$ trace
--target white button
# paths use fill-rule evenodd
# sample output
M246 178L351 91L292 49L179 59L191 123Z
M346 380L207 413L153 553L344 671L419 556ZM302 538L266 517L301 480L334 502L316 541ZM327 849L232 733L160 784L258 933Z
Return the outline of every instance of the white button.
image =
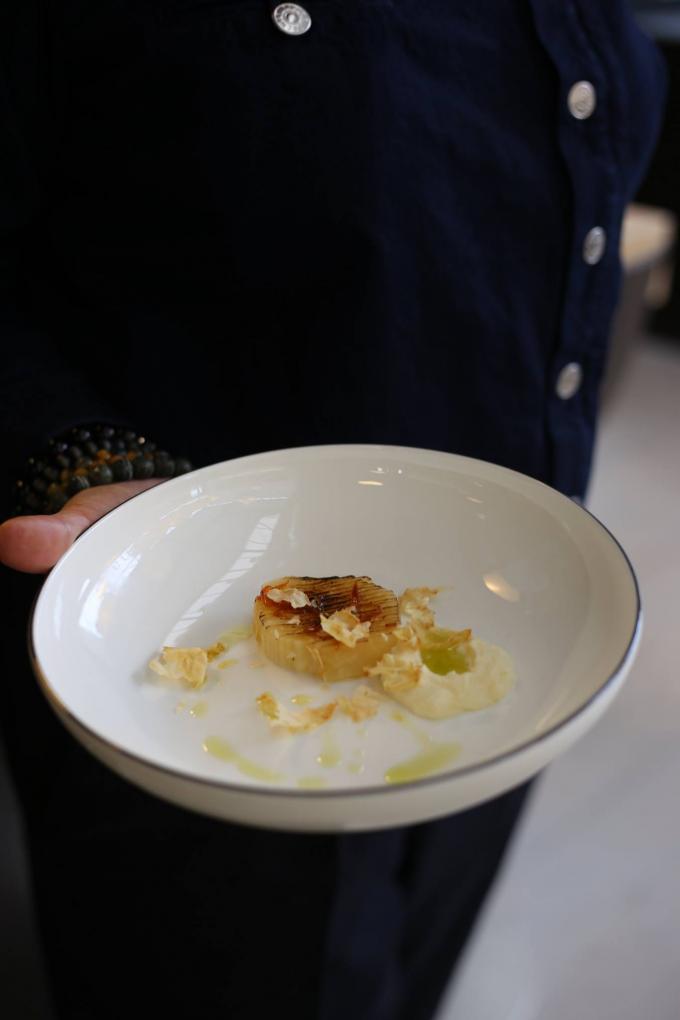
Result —
M564 400L569 399L575 395L579 389L581 384L583 375L581 365L575 362L572 362L565 365L561 370L558 376L556 384L556 392L559 397Z
M597 226L588 231L585 237L583 245L583 258L586 263L590 265L595 265L601 260L604 254L606 246L606 234L603 228Z
M571 86L567 99L567 103L569 111L573 117L579 120L584 120L590 117L593 113L595 109L597 100L596 91L591 82L587 81L580 81Z
M311 26L311 18L307 11L300 5L293 3L284 3L279 5L272 11L272 17L277 27L286 34L296 36L301 35L307 32Z

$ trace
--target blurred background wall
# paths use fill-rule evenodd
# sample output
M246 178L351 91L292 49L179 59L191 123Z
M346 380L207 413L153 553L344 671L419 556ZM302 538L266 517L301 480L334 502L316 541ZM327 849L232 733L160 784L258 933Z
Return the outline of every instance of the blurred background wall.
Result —
M653 162L624 223L621 251L624 267L624 277L620 302L613 324L608 368L602 394L603 402L609 400L626 367L632 346L648 335L680 340L680 273L675 270L675 251L680 220L680 0L633 0L639 22L645 31L656 40L668 67L669 89L665 120Z
M668 71L669 88L665 119L654 159L624 223L621 253L624 265L624 278L620 302L613 324L608 371L603 388L603 400L607 400L622 377L632 345L646 334L680 341L680 273L675 268L675 251L680 220L680 0L632 0L640 25L656 42L664 56Z
M665 121L655 157L638 196L640 202L668 210L680 220L680 0L635 0L634 6L637 10L638 20L645 31L656 40L665 58L669 75L669 92ZM680 339L680 281L677 273L669 297L652 316L648 325L651 333Z

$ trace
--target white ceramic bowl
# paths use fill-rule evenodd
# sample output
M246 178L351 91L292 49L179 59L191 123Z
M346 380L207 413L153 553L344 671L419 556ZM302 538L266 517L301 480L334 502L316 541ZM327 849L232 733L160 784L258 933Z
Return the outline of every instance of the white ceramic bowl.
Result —
M437 452L382 446L333 446L276 451L218 464L165 483L122 505L86 532L50 573L37 601L32 626L32 656L41 687L62 721L82 744L120 775L161 797L208 815L259 826L314 831L345 831L386 827L436 818L486 800L530 778L595 724L621 686L632 662L640 633L639 597L633 569L613 536L583 508L540 482L491 464ZM263 662L254 644L242 643L230 653L238 663L215 673L204 691L185 693L148 673L147 663L162 645L210 645L223 630L249 621L254 596L265 581L284 575L365 574L398 592L411 585L450 586L435 603L440 625L467 628L511 653L519 679L508 698L488 710L437 722L392 717L397 706L384 703L377 716L360 726L343 716L303 736L272 732L253 701L265 689L286 700L305 692L319 705L329 698L316 681ZM428 741L459 744L459 756L446 770L404 785L386 784L385 771L413 755ZM224 742L238 758L228 762L205 751L204 743ZM275 775L270 779L254 778L251 765Z

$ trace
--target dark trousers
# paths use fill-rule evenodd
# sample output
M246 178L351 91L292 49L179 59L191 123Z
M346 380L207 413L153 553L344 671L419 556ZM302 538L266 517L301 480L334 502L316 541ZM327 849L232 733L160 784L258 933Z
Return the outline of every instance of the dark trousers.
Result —
M257 1020L283 1008L302 1020L422 1020L432 1016L496 871L527 794L526 786L468 812L414 827L350 836L303 835L264 831L221 823L175 808L128 785L80 749L50 714L23 662L23 642L17 642L17 666L12 672L13 698L7 701L3 718L9 757L25 814L39 921L58 1020L119 1020L123 1017L218 1015L226 1020ZM20 636L27 606L32 581L12 577L13 609Z

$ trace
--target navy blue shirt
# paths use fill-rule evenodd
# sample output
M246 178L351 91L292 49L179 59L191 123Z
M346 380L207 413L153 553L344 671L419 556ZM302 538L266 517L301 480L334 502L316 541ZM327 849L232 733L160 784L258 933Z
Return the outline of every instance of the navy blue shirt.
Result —
M267 0L4 0L0 13L0 324L3 338L0 426L10 436L16 464L54 431L96 418L124 422L201 464L257 450L311 443L388 442L449 450L507 464L578 496L585 491L609 324L620 278L617 253L621 215L641 176L659 124L663 86L659 57L618 0L303 0L313 22L305 35L287 35L275 26ZM269 1015L289 1002L303 1020L429 1020L495 872L524 797L524 789L427 826L340 838L261 833L181 812L128 786L98 765L65 735L26 676L22 635L32 579L6 574L8 677L2 720L27 818L40 915L60 1016L121 1017L133 1002L147 1014L190 1015L197 1009L234 1018Z
M268 0L62 0L57 4L14 0L0 15L3 100L0 322L12 355L1 387L4 424L19 458L58 428L99 417L126 422L199 464L269 448L328 442L387 442L442 449L494 460L545 480L571 495L585 492L610 321L619 282L618 242L621 217L645 167L661 116L663 76L660 58L620 0L308 0L311 29L298 37L277 29Z

